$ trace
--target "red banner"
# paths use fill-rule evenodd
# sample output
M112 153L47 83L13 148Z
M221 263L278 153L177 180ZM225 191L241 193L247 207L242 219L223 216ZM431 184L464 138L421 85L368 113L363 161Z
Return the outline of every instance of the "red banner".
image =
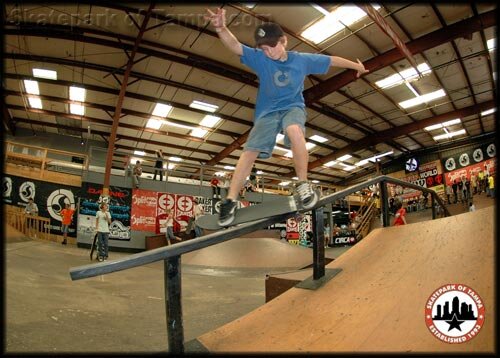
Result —
M445 173L446 186L452 185L455 180L461 180L462 176L465 176L469 181L472 173L477 177L478 173L482 170L491 174L494 174L496 169L495 166L495 159L490 159L456 170Z
M167 216L165 211L171 208L174 219L174 223L173 228L174 232L177 232L188 225L190 218L194 216L194 197L189 195L174 194L168 193L158 193L158 204L156 216L156 234L165 233L164 222Z
M155 232L156 227L157 196L157 193L152 191L139 189L134 189L132 193L131 224L131 230Z

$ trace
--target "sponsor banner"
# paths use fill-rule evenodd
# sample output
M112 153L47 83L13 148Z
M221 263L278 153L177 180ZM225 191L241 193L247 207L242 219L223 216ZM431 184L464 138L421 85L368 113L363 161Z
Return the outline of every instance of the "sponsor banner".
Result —
M24 208L31 197L39 209L39 216L50 219L49 229L52 234L62 235L61 228L61 219L60 211L65 208L65 204L70 204L71 209L76 209L76 203L81 192L81 188L15 176L9 175L3 177L3 203L8 205L19 206ZM73 221L69 227L68 237L76 237L76 214L74 214Z
M478 173L482 170L484 171L488 171L488 173L495 173L496 169L496 159L489 159L482 162L478 163L456 170L445 173L445 179L446 185L452 185L455 180L461 180L462 176L465 176L469 181L473 173L477 177Z
M129 241L131 237L130 232L130 217L132 198L132 189L114 186L109 186L109 196L110 200L108 209L111 215L112 221L110 227L110 234L109 239L114 240L124 240ZM102 193L102 185L88 182L82 182L82 196L80 202L79 214L86 215L95 216L99 208L98 200Z
M154 232L156 231L156 221L157 203L158 197L157 193L158 192L140 189L134 189L132 195L131 222L131 230Z
M467 150L449 157L443 159L442 161L443 167L445 172L451 172L457 170L480 163L496 157L496 148L494 143L488 143L471 150Z

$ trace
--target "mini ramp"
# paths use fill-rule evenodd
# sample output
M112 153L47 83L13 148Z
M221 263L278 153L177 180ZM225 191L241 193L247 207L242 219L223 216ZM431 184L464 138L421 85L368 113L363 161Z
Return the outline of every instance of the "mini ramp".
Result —
M201 336L197 340L208 352L494 352L495 303L494 298L494 206L473 212L399 227L376 229L359 243L327 266L327 268L341 268L342 272L316 291L292 288L263 306L239 319ZM464 284L474 289L481 297L485 307L485 322L479 334L471 340L461 344L451 344L440 341L431 334L425 323L424 311L426 302L435 289L450 282Z
M312 250L308 248L296 245L292 245L274 238L238 238L233 240L228 241L185 254L182 258L182 264L217 267L244 268L266 268L295 269L305 267L313 263L313 257Z

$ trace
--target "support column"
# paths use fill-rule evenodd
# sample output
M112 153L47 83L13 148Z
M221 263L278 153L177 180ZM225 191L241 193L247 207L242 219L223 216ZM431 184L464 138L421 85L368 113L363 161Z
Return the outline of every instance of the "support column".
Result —
M184 343L183 320L182 314L181 267L181 256L176 256L163 261L164 263L165 296L167 328L169 352L173 354L182 354L184 351Z

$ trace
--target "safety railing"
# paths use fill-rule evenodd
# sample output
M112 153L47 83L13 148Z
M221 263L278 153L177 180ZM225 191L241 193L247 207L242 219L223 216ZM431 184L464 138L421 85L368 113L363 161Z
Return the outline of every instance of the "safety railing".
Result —
M50 219L38 216L27 215L22 208L20 208L8 205L3 205L6 213L6 223L11 226L18 231L30 238L36 238L40 239L49 240L52 238L52 234L50 232Z
M144 265L158 261L164 260L165 299L168 343L170 352L176 354L184 353L184 340L181 293L181 255L239 237L243 235L269 226L276 223L283 222L296 214L293 212L285 214L273 216L215 232L208 235L171 246L163 247L112 261L86 265L70 269L70 276L72 280L76 280L93 277ZM432 206L432 219L436 219L436 206L442 207L445 216L450 216L449 212L442 201L434 191L419 186L386 176L381 176L374 178L321 198L312 210L313 244L313 280L317 281L325 276L325 260L323 207L337 200L371 185L379 184L381 196L381 207L383 215L383 226L389 226L389 217L387 187L387 183L408 187L431 194Z

